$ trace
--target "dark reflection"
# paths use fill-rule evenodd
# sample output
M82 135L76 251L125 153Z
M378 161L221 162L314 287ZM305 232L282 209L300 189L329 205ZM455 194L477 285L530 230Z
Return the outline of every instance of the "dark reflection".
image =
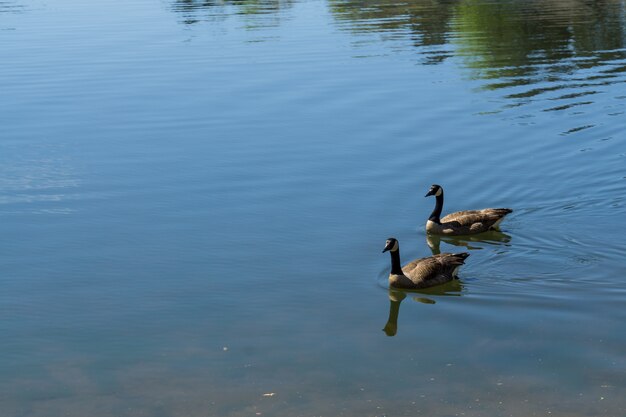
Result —
M390 308L389 311L389 316L387 322L384 327L383 330L387 336L395 336L397 332L397 324L400 306L401 302L406 298L406 294L404 292L391 289L389 291Z
M0 15L5 14L3 15L12 14L19 14L27 12L26 6L16 1L4 1L0 0ZM15 30L15 27L10 26L6 26L6 21L0 21L0 31Z
M409 294L414 301L426 304L436 304L435 300L428 296L441 296L445 295L460 296L463 289L462 283L458 280L454 280L442 285L419 290L412 290L412 291L389 288L389 294L390 306L388 319L383 329L387 336L395 336L398 328L398 320L401 303Z
M205 21L210 21L221 20L231 15L251 15L249 16L268 14L273 14L292 5L292 0L175 0L171 7L174 12L179 13L182 17L182 22L190 25ZM258 26L262 27L276 25L280 22L277 21L273 22L264 22Z
M408 2L399 2L391 0L365 1L337 0L329 0L331 10L338 20L348 23L347 27L351 30L357 32L381 32L389 34L391 38L408 38L415 47L430 47L422 52L424 59L423 63L432 64L440 63L451 55L446 47L449 43L450 23L454 16L454 6L459 2L456 0L438 1L420 0Z
M0 1L0 13L19 13L24 11L25 10L25 6L16 1Z
M433 255L441 253L440 245L442 241L447 244L455 246L464 247L470 250L479 250L485 248L485 246L504 245L508 245L511 240L511 236L499 231L488 231L477 235L459 236L426 235L426 241Z
M552 92L550 99L569 101L561 105L557 103L546 110L564 110L571 107L592 104L591 100L577 100L583 96L590 97L598 92L597 87L626 81L623 76L626 71L624 62L615 62L626 58L626 15L624 2L620 0L593 1L589 0L537 0L523 1L507 0L499 1L453 0L442 1L416 0L407 3L388 0L329 0L334 17L347 29L356 33L374 32L383 34L384 40L404 42L415 49L421 62L435 64L453 56L460 57L463 65L472 70L472 78L494 80L484 85L484 89L517 89L505 96L522 104L537 96ZM527 87L520 92L518 87Z

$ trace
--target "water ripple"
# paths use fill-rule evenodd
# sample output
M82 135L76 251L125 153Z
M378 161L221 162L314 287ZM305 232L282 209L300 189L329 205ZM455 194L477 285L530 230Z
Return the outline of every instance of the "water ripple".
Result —
M626 66L622 63L626 57L624 7L618 0L591 4L576 0L572 3L539 1L527 2L506 1L502 2L486 1L473 2L461 0L442 2L416 1L409 4L382 0L365 6L359 2L347 0L333 0L330 7L341 28L356 34L380 33L382 42L394 43L392 48L401 52L412 49L417 52L421 64L440 64L450 59L463 66L471 78L481 82L480 90L498 92L504 97L517 103L503 105L500 110L483 110L480 114L491 114L515 107L530 105L548 93L565 90L560 97L545 97L549 100L565 100L607 92L597 87L611 87L625 82ZM595 101L569 103L543 111L562 112L578 106L595 106ZM603 31L594 30L598 25L602 25Z

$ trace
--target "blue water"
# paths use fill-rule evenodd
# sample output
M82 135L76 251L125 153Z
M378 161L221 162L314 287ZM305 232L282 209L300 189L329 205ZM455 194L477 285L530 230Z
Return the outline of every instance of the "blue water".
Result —
M87 2L0 0L0 356L0 415L9 417L104 416L609 416L626 416L625 202L626 180L626 11L623 1L410 1L165 1L144 0ZM458 283L417 294L388 291L389 256L380 253L388 236L399 238L403 261L430 255L432 250L471 252ZM472 239L427 239L423 226L435 202L423 196L433 182L446 187L445 212L482 207L513 207L499 233Z

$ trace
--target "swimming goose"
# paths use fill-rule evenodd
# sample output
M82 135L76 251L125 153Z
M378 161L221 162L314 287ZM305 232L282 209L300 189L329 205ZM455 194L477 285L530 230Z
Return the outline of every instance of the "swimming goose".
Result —
M440 218L443 206L444 196L443 188L439 185L433 184L425 196L426 197L434 195L436 198L436 205L426 224L426 230L428 233L445 235L464 235L480 233L490 230L497 230L497 228L506 215L514 210L507 208L490 208L479 210L473 210L461 211L449 214L442 218Z
M407 289L417 289L430 287L444 283L452 280L456 277L457 269L464 264L464 260L470 255L467 253L460 253L456 254L446 253L436 255L429 257L414 260L401 268L399 249L399 244L396 238L388 238L383 253L389 251L391 256L391 271L389 277L389 283L391 287Z

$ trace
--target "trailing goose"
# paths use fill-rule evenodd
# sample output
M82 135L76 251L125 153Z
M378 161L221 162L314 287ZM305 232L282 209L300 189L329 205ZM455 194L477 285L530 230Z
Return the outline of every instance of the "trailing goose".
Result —
M389 283L391 287L407 289L417 289L430 287L448 282L452 280L456 277L457 269L464 264L464 260L470 255L467 253L460 253L456 254L446 253L436 255L429 257L414 260L402 267L401 267L399 251L399 244L396 238L388 238L383 253L389 251L391 256L391 269L389 277Z
M436 196L436 205L426 224L426 230L428 233L444 235L464 235L481 233L490 230L497 230L497 228L506 215L514 210L507 208L490 208L479 210L473 210L461 211L449 214L442 218L440 218L443 206L444 196L443 188L439 185L433 184L425 196Z

